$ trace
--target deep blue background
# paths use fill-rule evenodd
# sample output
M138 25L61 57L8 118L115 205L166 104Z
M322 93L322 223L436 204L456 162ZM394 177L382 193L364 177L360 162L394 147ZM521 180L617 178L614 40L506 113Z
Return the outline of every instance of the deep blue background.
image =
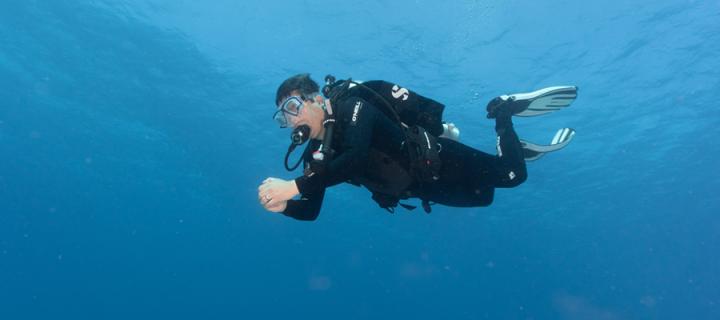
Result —
M720 319L720 174L716 168L720 154L718 102L720 90L720 1L533 1L380 1L346 2L310 0L282 3L254 1L61 1L7 0L0 2L0 319L288 318L607 319ZM318 81L325 75L394 81L447 104L446 118L460 126L464 143L490 152L494 150L493 122L484 119L483 105L495 95L531 90L550 85L575 84L582 89L572 108L548 116L515 121L523 139L546 143L557 128L571 126L579 132L571 146L530 165L530 179L519 188L498 191L490 208L461 209L436 206L431 216L417 211L389 215L370 200L368 191L345 185L330 190L318 221L307 224L263 211L256 201L256 187L266 176L293 178L281 168L288 132L277 129L271 119L275 88L285 77L300 72L312 72Z

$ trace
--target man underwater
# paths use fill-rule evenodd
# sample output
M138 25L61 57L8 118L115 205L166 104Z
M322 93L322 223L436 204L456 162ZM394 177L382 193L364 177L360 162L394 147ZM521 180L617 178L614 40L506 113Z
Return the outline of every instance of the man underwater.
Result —
M539 116L567 107L577 97L577 88L573 86L550 87L527 93L500 96L491 100L487 106L487 118L494 119L497 136L497 155L488 154L457 142L459 132L453 125L442 121L444 105L395 84L383 81L358 82L350 79L337 81L328 75L321 95L319 85L306 74L299 74L285 80L278 88L275 102L277 109L274 118L282 128L293 128L292 143L285 160L286 169L293 170L287 163L290 154L294 148L310 140L301 158L304 165L304 174L291 181L271 177L264 180L258 189L258 200L267 211L280 213L299 220L315 220L320 211L326 188L345 182L363 186L372 192L372 198L382 207L393 213L398 205L410 210L415 207L399 202L411 198L420 198L425 211L430 212L430 203L459 207L483 207L492 204L495 188L515 188L527 179L526 160L534 160L545 154L565 147L575 134L574 129L564 128L559 130L550 145L539 145L520 140L513 127L512 116Z

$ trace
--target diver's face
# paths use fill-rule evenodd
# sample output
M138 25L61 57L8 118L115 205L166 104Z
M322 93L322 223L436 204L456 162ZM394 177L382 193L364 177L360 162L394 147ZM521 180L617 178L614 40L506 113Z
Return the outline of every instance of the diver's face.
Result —
M302 106L298 108L297 115L285 114L288 123L287 126L293 128L293 129L303 125L309 126L311 130L310 138L317 139L322 131L322 123L324 119L324 111L321 105L323 101L322 97L318 95L312 100L304 100ZM294 96L298 97L302 95L298 91L291 92L291 97Z

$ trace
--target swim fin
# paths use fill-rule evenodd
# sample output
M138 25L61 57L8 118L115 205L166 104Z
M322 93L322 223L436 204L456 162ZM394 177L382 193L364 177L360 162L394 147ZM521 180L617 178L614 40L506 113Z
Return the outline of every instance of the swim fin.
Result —
M532 92L498 96L490 101L487 107L488 118L495 118L502 108L508 108L512 115L525 117L532 116L536 116L556 111L569 106L576 99L578 87L574 86L556 86L540 89Z
M551 142L550 145L539 145L522 140L520 142L523 149L524 157L526 161L533 161L538 159L547 153L559 150L567 146L571 141L575 134L575 130L570 128L564 128L559 130L558 130Z

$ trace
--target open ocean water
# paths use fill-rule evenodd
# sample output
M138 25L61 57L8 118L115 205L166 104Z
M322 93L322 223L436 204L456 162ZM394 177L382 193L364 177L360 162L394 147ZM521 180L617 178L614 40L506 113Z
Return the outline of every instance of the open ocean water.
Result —
M0 319L720 319L720 103L720 0L490 1L195 1L160 0L102 1L3 0L0 4ZM266 176L294 178L281 166L289 135L272 121L274 94L279 82L298 72L311 72L317 81L326 75L393 81L446 104L446 119L460 126L462 142L494 153L493 122L485 119L484 106L493 96L555 85L578 85L579 98L571 107L548 116L515 120L521 138L546 143L559 127L574 127L578 133L570 147L530 164L528 181L517 189L499 189L492 207L463 209L435 206L432 214L399 210L394 216L377 207L366 190L346 185L330 189L318 221L308 223L265 212L257 202L256 188Z

